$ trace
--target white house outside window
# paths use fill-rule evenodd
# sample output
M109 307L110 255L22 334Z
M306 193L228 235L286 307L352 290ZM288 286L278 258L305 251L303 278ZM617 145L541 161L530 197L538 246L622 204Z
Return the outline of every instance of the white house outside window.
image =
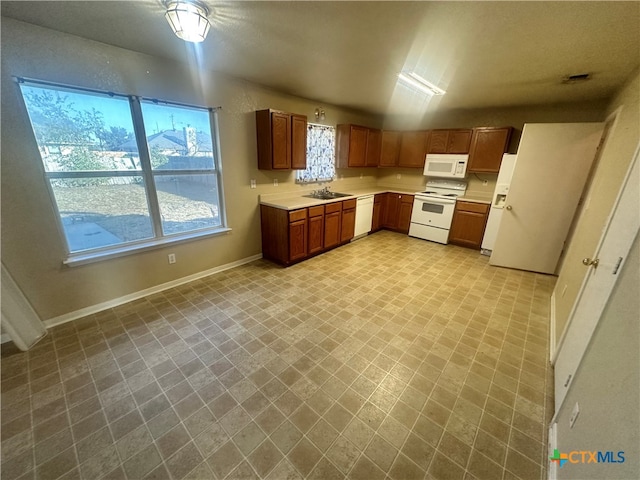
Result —
M94 253L98 255L131 250L205 234L226 230L218 152L216 113L212 109L186 106L122 95L83 90L35 81L19 80L44 167L45 175L56 206L71 260L76 256Z

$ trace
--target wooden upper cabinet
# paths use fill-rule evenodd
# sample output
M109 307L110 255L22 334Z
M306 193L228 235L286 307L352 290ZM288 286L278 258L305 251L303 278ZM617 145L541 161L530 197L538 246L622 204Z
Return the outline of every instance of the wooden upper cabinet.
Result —
M391 131L383 130L381 137L381 152L380 156L379 167L397 167L398 163L400 148L401 132L397 131Z
M273 170L277 169L284 170L293 168L298 169L306 169L306 131L307 121L305 116L272 110L261 110L256 112L257 152L259 169Z
M509 142L513 129L509 127L498 128L490 127L473 128L473 133L467 169L468 172L483 173L498 173L500 169L503 154L507 151Z
M368 128L360 126L347 124L339 124L336 129L336 166L339 168L362 167L366 167L366 156L368 133Z
M472 129L438 129L430 131L430 138L427 153L434 154L464 154L469 153L472 135Z
M378 129L368 129L367 142L365 165L367 167L377 167L380 161L381 153L382 131Z
M402 132L399 154L398 165L396 166L410 168L424 168L425 159L425 155L429 133L428 131L409 131L407 132Z
M291 160L291 169L301 169L303 170L307 168L306 151L307 153L307 120L306 116L295 114L291 114L291 138L292 145Z

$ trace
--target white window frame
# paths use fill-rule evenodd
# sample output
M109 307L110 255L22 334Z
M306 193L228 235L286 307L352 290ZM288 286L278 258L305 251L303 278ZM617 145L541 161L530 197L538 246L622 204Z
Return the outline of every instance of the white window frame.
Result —
M128 171L116 170L48 172L44 165L44 159L40 158L45 180L56 215L56 222L64 245L66 256L62 263L68 266L77 266L136 253L147 250L200 238L227 233L232 230L228 227L223 186L221 155L217 112L220 107L205 107L130 95L116 93L32 79L16 77L16 83L39 87L43 87L98 96L125 98L129 100L134 133L141 165L141 169ZM60 178L83 178L114 177L119 176L137 176L143 179L153 234L153 238L125 242L115 245L71 252L54 192L50 180ZM141 101L202 111L206 110L209 114L213 154L213 169L152 170L151 160L142 113ZM220 225L186 232L171 234L163 234L162 221L154 177L168 175L178 176L199 174L215 174L217 184ZM34 140L37 142L34 131Z

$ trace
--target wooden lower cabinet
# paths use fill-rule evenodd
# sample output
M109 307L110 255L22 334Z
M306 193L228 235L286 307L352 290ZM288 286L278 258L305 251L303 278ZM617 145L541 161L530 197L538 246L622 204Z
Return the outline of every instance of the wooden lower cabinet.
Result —
M325 224L324 245L325 249L331 248L337 246L341 243L341 227L342 205L341 201L325 205Z
M354 237L357 199L350 199L302 209L288 210L262 205L260 207L263 257L287 266L346 243ZM413 199L413 195L403 195L386 193L375 195L372 227L372 231L376 231L383 227L408 234ZM391 210L387 205L392 205Z
M314 254L320 252L324 249L324 223L325 219L324 206L317 206L308 208L308 254Z
M397 230L403 233L407 233L408 234L410 226L414 197L413 195L401 195L397 224Z
M357 203L356 199L350 199L342 202L341 234L340 233L341 244L350 241L354 237L355 229L356 203Z
M384 208L384 212L382 216L382 227L402 233L408 233L410 225L414 196L406 194L387 193ZM375 210L375 202L374 207Z
M374 200L373 212L372 221L372 226L371 233L378 231L382 228L383 224L383 219L385 208L386 203L386 199L387 193L375 195Z
M303 219L295 221L289 223L289 259L291 262L303 259L307 256L307 222L306 217Z
M449 243L465 247L476 249L480 250L488 216L490 205L481 203L458 201L457 200L449 236Z

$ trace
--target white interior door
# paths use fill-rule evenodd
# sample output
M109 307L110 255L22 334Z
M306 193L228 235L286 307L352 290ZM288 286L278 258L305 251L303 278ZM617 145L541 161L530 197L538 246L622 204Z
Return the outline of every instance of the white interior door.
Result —
M579 123L575 124L525 124L517 156L517 161L490 261L493 265L550 274L555 273L558 261L600 140L603 128L603 123Z
M635 238L640 230L640 216L637 209L640 204L640 168L638 164L638 150L621 191L610 215L608 224L592 257L584 260L585 268L589 269L584 287L577 300L567 328L564 333L555 363L555 412L559 411L599 320L617 280L618 276Z

